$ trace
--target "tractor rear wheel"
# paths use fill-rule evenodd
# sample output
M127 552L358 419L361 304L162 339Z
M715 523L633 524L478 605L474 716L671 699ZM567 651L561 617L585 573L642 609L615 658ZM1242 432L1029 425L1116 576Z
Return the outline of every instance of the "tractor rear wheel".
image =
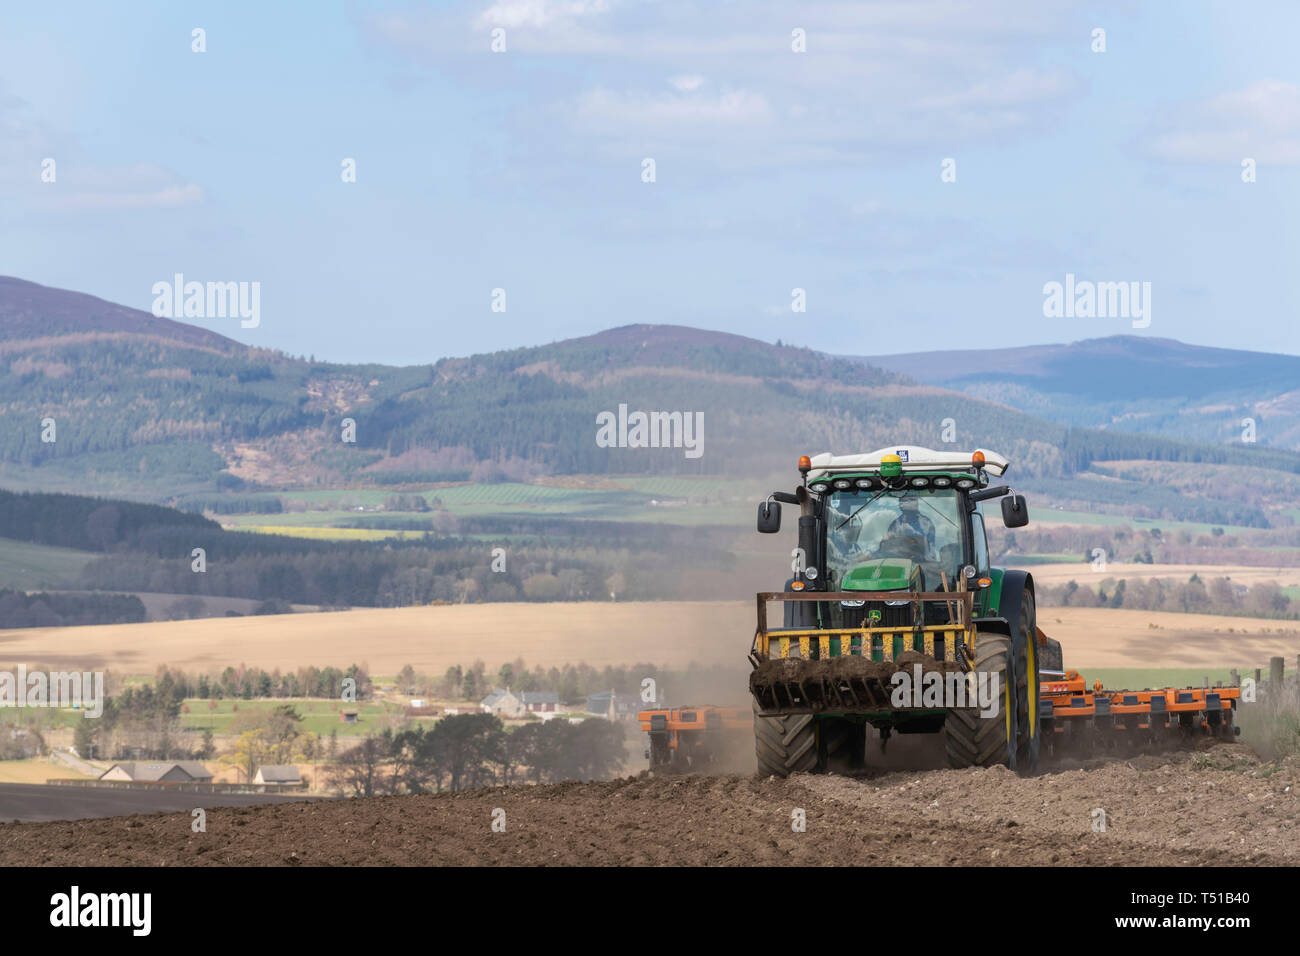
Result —
M650 737L650 752L649 756L651 769L657 769L672 762L672 752L669 747L668 734L664 732L651 732Z
M1041 731L1038 711L1040 692L1040 684L1035 601L1033 592L1026 587L1022 595L1019 621L1022 640L1016 650L1016 691L1018 723L1016 749L1017 765L1021 773L1032 773L1036 770L1040 751Z
M950 766L957 768L1004 765L1015 771L1017 764L1017 696L1013 638L997 632L982 631L976 636L974 673L997 688L996 709L992 715L985 717L978 706L947 709L944 726L945 745Z
M810 772L816 769L818 761L815 718L810 714L798 714L775 716L760 716L756 702L754 708L754 730L756 754L759 774L764 777L771 776L784 777L797 772Z

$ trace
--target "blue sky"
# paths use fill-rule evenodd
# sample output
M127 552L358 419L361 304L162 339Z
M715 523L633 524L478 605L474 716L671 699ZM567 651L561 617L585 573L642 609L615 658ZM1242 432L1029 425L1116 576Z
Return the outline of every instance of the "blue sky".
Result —
M1299 353L1300 87L1294 60L1300 5L1289 3L852 2L816 3L526 0L468 3L73 3L6 8L0 39L0 272L149 309L153 284L182 272L188 280L261 282L261 326L216 317L195 322L251 344L334 360L410 363L561 339L635 322L693 325L853 354L1068 341L1127 332L1219 346ZM1044 318L1043 283L1077 278L1152 283L1151 326L1136 333L1125 319ZM1241 182L1242 158L1257 160L1257 183ZM793 288L806 289L807 313L790 311ZM356 159L357 183L341 182L341 161ZM490 311L492 289L506 289L507 312ZM956 159L957 182L941 182L941 162ZM191 52L193 28L205 29L207 52ZM1106 53L1091 52L1095 27L1106 29ZM43 159L56 160L56 182L41 182ZM793 29L806 31L806 53L791 51ZM505 30L506 52L490 52L495 28ZM655 183L640 178L646 156L656 161Z

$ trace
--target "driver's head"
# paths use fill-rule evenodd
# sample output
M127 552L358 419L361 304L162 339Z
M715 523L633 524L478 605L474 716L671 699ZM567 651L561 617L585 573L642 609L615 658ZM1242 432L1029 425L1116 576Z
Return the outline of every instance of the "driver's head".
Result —
M919 499L912 497L905 497L900 500L900 509L905 513L918 513L919 507Z

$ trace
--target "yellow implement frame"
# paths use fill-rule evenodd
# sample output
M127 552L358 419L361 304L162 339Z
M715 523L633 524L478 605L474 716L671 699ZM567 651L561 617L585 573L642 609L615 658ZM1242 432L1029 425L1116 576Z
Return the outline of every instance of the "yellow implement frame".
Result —
M892 626L827 629L783 628L772 630L767 627L767 602L772 601L860 601L867 599L864 592L762 592L757 595L758 624L754 640L753 651L758 660L799 658L805 660L838 656L855 656L892 663L899 651L916 650L936 659L957 662L956 650L959 637L966 652L965 664L972 661L975 633L972 618L973 594L965 589L953 592L888 592L890 601L911 601L916 611L916 619L921 619L921 608L925 602L945 602L949 608L950 623L915 627ZM936 656L936 646L942 641L941 656ZM952 620L954 606L957 620Z

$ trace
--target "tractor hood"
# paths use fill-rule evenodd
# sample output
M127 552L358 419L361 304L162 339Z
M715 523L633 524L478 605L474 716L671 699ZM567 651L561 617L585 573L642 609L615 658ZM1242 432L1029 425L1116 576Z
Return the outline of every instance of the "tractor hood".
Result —
M872 592L912 590L919 586L921 572L917 563L909 559L892 557L883 557L866 560L852 568L843 576L840 587L844 591L861 591Z

